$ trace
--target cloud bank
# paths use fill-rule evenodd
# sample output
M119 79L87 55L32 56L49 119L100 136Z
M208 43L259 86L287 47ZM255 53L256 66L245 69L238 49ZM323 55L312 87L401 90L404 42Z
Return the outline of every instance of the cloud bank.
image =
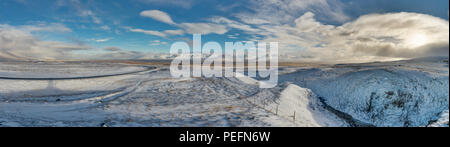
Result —
M71 60L111 60L134 59L167 59L171 56L167 54L151 53L145 53L125 50L121 48L112 46L99 49L80 43L69 43L54 41L44 41L32 34L36 32L59 32L64 33L72 30L61 24L49 24L42 23L35 25L13 26L5 24L0 24L0 61L48 61ZM152 45L168 44L168 43L157 40L152 42ZM95 40L97 42L101 42L110 40L110 38L105 39Z
M64 26L60 24L51 24L47 26L42 24L35 26L22 26L16 27L4 24L0 24L0 58L12 60L58 60L69 59L73 58L73 54L71 54L72 51L81 50L86 50L90 48L90 47L82 45L64 43L60 42L50 41L43 41L37 38L31 34L31 32L42 31L69 31L69 29Z
M296 60L332 62L364 62L373 60L423 57L426 56L448 55L449 47L449 21L428 15L413 13L405 13L372 14L363 16L351 22L346 23L340 26L324 25L316 20L313 13L309 12L295 20L295 25L272 26L268 25L260 27L270 33L268 34L264 41L279 41L281 45L280 52L289 59Z
M227 33L234 29L242 31L251 36L248 40L253 41L279 42L282 59L294 61L327 62L367 62L377 60L390 60L422 57L427 56L448 55L449 41L449 25L447 20L424 14L402 12L398 13L374 14L365 15L351 21L349 17L345 15L340 7L334 8L332 4L341 5L336 1L317 0L305 1L275 0L260 1L256 0L251 0L255 7L255 13L238 13L234 15L240 20L234 20L220 16L213 17L202 23L192 23L186 22L178 24L173 21L169 14L156 10L148 10L141 13L158 21L179 27L179 30L152 31L152 30L133 29L129 31L144 33L155 36L166 37L174 35L193 34L215 34L226 35L230 38L237 38ZM347 21L339 26L324 24L317 20L316 12L337 20L335 21ZM292 17L300 11L311 10L296 18Z

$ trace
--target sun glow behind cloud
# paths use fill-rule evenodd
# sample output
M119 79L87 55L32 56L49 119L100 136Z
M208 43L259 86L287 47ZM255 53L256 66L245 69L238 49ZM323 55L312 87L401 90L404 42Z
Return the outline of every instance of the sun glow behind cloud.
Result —
M411 37L409 37L406 41L408 46L412 48L415 48L426 45L430 41L428 36L424 34L418 33L414 34L412 34Z

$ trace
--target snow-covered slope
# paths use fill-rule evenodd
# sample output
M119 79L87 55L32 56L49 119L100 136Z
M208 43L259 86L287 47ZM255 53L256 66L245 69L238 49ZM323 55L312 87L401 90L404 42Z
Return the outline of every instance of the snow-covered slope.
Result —
M326 103L335 109L346 113L363 122L377 126L427 126L432 122L441 118L441 113L449 109L449 87L448 64L448 58L429 58L416 60L382 63L354 64L332 66L328 68L320 68L301 69L296 72L281 76L281 81L291 81L303 87L309 88L322 98L326 100Z
M281 93L278 100L272 103L265 104L264 109L273 113L286 119L291 120L298 126L305 127L317 127L344 126L346 125L344 121L333 114L324 109L323 105L321 104L319 100L311 90L303 88L293 84L287 84L287 86Z
M434 122L433 122L427 127L449 127L449 110L446 110L442 112L440 118Z
M297 86L297 85L289 83L283 83L272 89L259 89L259 92L252 96L246 98L247 102L258 107L263 110L273 114L282 119L268 119L266 121L277 126L286 126L309 127L328 127L347 126L347 123L342 119L333 114L327 110L325 108L318 98L311 90ZM244 83L257 86L260 82L252 78L241 75L236 78Z

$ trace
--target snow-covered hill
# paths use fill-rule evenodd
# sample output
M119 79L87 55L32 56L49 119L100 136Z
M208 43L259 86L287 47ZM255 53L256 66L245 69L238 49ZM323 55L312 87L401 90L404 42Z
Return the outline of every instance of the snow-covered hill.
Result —
M427 126L441 118L442 113L448 112L449 106L449 89L448 58L437 57L435 58L426 58L403 61L383 63L352 64L331 66L327 68L313 68L301 69L295 72L281 76L281 82L290 81L299 85L310 89L326 101L326 103L335 109L350 115L354 118L363 122L377 126Z

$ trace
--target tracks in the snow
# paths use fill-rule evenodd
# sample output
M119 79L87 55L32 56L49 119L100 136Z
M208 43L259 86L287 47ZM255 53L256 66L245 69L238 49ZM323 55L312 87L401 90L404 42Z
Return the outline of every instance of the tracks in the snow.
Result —
M42 81L47 81L66 80L71 80L90 79L101 78L110 77L119 76L135 74L145 72L149 72L158 70L158 68L154 67L144 67L147 69L143 70L135 71L122 73L112 74L101 75L91 76L73 77L52 78L38 78L20 77L1 77L0 75L0 79L7 80L23 80Z
M135 91L138 87L142 85L144 79L141 79L131 86L127 87L119 88L114 90L108 91L88 92L75 94L61 95L48 96L38 97L16 98L12 99L6 99L6 102L11 103L19 103L40 104L49 104L57 106L58 105L64 106L69 105L82 105L87 104L87 107L91 107L106 103L129 94ZM97 78L101 78L115 76L129 75L133 74L142 73L148 74L150 73L157 72L159 69L155 67L149 67L144 71L138 71L119 74L111 75L96 76ZM56 78L51 80L67 80L83 79L82 77L75 78L62 78L60 79ZM40 79L36 78L33 80L49 80L51 79ZM94 77L86 77L85 79L90 79ZM31 80L26 78L25 78L27 80ZM20 79L23 80L25 79Z

